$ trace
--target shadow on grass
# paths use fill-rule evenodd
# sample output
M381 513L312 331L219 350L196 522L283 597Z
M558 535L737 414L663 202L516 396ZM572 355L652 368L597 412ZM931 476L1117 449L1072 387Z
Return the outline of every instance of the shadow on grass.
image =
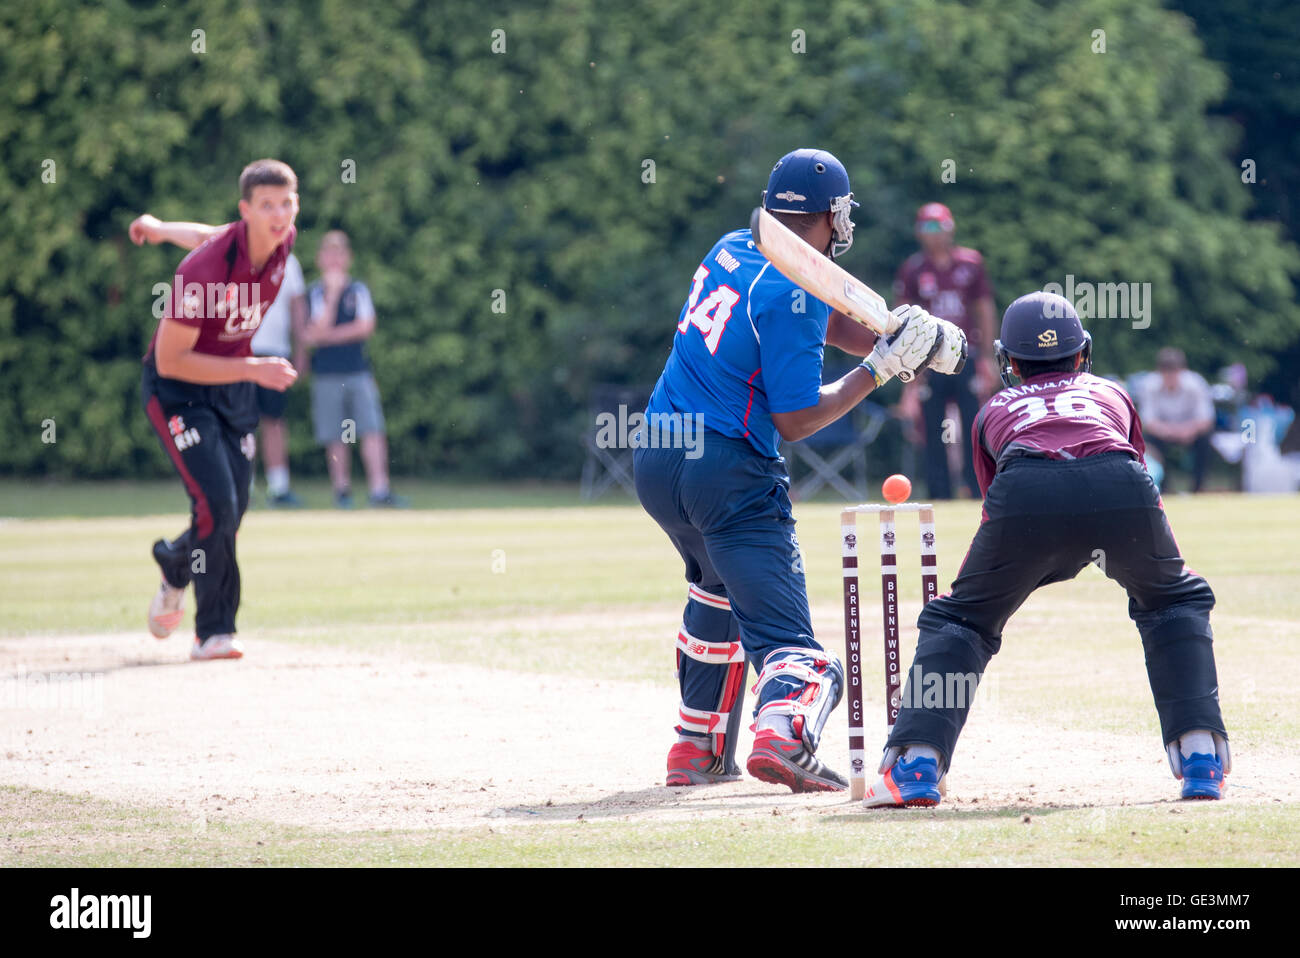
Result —
M179 519L189 514L190 506L181 483L173 478L145 480L73 480L0 478L0 518L51 519L174 515ZM393 477L394 491L407 499L412 510L527 508L536 509L587 507L600 508L636 505L635 498L619 490L592 502L581 500L578 481L512 480L434 480ZM260 483L250 502L250 511L288 515L316 510L336 512L332 488L326 479L302 478L295 481L295 492L303 499L303 509L271 509L265 501L265 487ZM346 512L368 513L364 492L357 496L360 508Z
M977 821L1003 819L1009 820L1042 817L1065 812L1112 812L1124 809L1140 809L1179 805L1179 802L1164 799L1143 802L1042 805L1037 806L1017 805L988 806L976 809L959 807L904 808L888 807L870 809L853 806L831 815L823 816L826 822L841 824L857 824L868 818L875 817L890 821L915 820L922 817L938 821Z
M626 815L687 810L694 808L713 811L724 805L727 812L751 813L757 810L777 809L779 814L794 813L797 809L773 804L774 799L788 802L793 796L788 792L759 791L766 787L759 783L736 782L685 788L658 786L632 791L624 791L591 801L510 806L502 809L508 817L526 820L567 821L616 819ZM753 790L737 791L737 786L754 785ZM818 798L817 793L810 793L807 798Z
M651 815L694 809L715 811L724 806L726 812L745 814L769 810L778 815L804 814L810 809L787 804L795 796L785 793L734 790L737 783L728 783L711 795L701 790L712 786L696 786L687 790L662 786L616 793L593 801L509 806L501 808L507 818L561 822L572 821L614 820L630 814ZM811 808L821 822L843 825L859 825L865 822L893 823L914 822L922 818L942 822L1010 820L1043 817L1066 812L1113 812L1125 809L1144 809L1179 806L1181 802L1165 799L1143 802L1042 805L1006 805L981 808L958 807L866 809L846 798L833 805ZM803 797L813 800L826 799L825 793L811 793Z
M49 683L60 681L71 675L105 675L128 669L183 666L188 667L197 667L213 664L209 662L199 662L173 658L144 658L105 664L90 664L78 663L76 668L59 668L47 667L0 673L0 681L25 681L33 677L39 677Z

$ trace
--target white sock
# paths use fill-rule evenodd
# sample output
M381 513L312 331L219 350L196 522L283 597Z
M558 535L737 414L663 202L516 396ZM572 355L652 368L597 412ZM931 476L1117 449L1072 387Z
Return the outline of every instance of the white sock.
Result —
M795 738L792 723L792 717L787 714L776 714L765 716L760 718L756 726L756 731L770 730L775 732L781 737L789 739Z
M289 469L285 467L267 467L266 472L266 477L269 493L274 496L284 495L289 489L290 482L289 477Z
M1194 753L1207 754L1212 756L1216 754L1215 745L1211 731L1206 730L1194 730L1181 736L1179 742L1180 753L1184 759L1189 758Z
M932 747L925 745L911 745L906 747L901 759L910 762L918 758L929 758L935 761L937 766L940 762L940 756L937 750Z

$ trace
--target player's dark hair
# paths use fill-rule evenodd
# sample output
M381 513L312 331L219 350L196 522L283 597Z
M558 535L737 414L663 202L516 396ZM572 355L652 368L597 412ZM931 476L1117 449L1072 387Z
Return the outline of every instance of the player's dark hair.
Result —
M296 192L298 185L296 174L286 163L272 159L261 159L247 165L240 175L239 184L241 198L246 201L251 200L253 190L258 186L268 185L273 186L286 186Z
M351 252L350 241L347 233L340 229L331 229L324 234L321 239L320 246L324 246L328 244L341 246L346 252Z
M1076 361L1078 354L1076 353L1058 359L1038 361L1016 358L1015 362L1020 371L1022 381L1038 375L1049 373L1068 373L1076 371Z
M817 211L819 212L797 213L775 212L771 214L789 228L804 237L820 223L824 221L827 215L827 211Z
M1182 350L1176 347L1166 347L1159 350L1156 356L1156 369L1162 371L1181 370L1187 368L1186 356Z

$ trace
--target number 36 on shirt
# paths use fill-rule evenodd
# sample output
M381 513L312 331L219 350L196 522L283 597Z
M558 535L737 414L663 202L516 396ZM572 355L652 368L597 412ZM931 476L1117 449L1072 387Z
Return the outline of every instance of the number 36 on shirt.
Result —
M1101 420L1102 416L1099 406L1088 394L1086 390L1078 389L1064 391L1055 396L1052 405L1052 409L1057 417L1076 419L1081 418ZM1013 431L1017 432L1034 422L1048 417L1050 413L1045 398L1037 396L1029 396L1010 403L1006 407L1009 412L1017 413L1020 418L1012 427Z
M711 354L715 354L721 337L730 318L732 310L740 298L740 294L726 285L721 285L702 300L700 298L709 270L701 264L694 275L692 287L686 306L686 311L677 327L679 332L685 334L691 326L696 327L704 337L705 346Z

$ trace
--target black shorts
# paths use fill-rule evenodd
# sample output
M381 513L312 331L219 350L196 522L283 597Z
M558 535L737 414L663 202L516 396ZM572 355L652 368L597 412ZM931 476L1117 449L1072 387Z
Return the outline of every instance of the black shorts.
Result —
M1141 636L1146 665L1165 745L1192 728L1224 733L1208 616L1216 601L1208 583L1185 566L1154 486L1142 463L1118 451L1071 460L1026 457L1010 460L991 482L985 501L985 515L950 592L927 603L919 614L917 652L906 683L915 675L982 676L990 659L1001 647L1003 630L1012 614L1040 587L1073 579L1091 563L1127 591L1129 614ZM971 705L969 691L937 705L924 704L919 686L905 694L888 746L931 744L949 761ZM1043 633L1078 646L1077 684L1084 694L1093 694L1085 637L1063 619Z
M242 435L253 432L257 427L259 415L255 384L247 381L226 384L202 385L160 376L151 358L146 360L142 365L142 392L146 406L151 396L156 396L163 408L171 412L187 406L201 405L210 407L230 430Z
M921 616L928 621L940 614L968 626L990 643L998 643L1007 621L1033 591L1047 584L1072 580L1091 562L1126 589L1136 612L1159 610L1201 593L1212 603L1212 594L1203 579L1187 571L1155 488L1143 465L1123 452L1110 452L1068 461L1032 457L1012 458L994 478L984 502L985 518L978 529L950 593L927 605Z
M278 419L283 418L287 405L287 390L281 391L273 390L257 385L256 390L256 400L259 413L263 418Z

